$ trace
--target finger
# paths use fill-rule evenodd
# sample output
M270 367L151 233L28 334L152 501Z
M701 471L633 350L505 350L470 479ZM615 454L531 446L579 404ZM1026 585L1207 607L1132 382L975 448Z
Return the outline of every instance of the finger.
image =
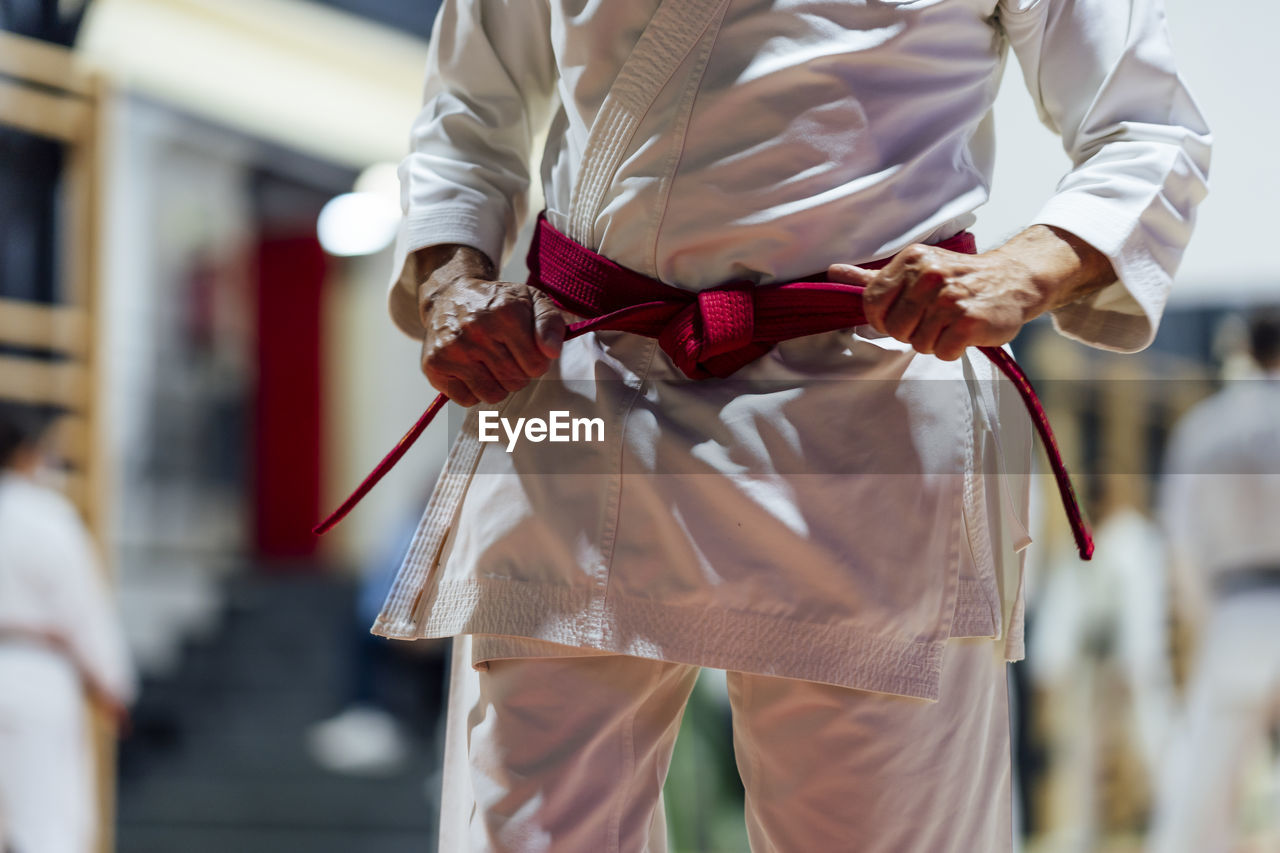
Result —
M485 364L501 386L511 394L527 386L531 377L511 346L500 341L495 341L494 350L485 360ZM530 344L524 341L524 347L516 346L527 351Z
M438 389L452 376L460 379L473 395L489 402L495 402L527 385L528 378L510 351L500 339L473 326L464 330L463 339L442 347L436 342L424 341L421 363L423 371Z
M537 320L539 308L538 293L531 290L528 303L529 313L520 312L516 322L508 327L504 327L505 333L499 339L506 351L506 355L524 379L532 378L543 374L549 366L551 357L545 352L538 340Z
M886 300L891 304L891 280L887 278L883 270L871 270L851 264L833 264L828 267L828 276L830 280L863 287L863 310L865 321L882 334L887 332L883 325L883 316L887 307Z
M855 265L838 263L829 266L827 272L828 278L833 281L867 287L874 281L878 273Z
M935 299L942 285L943 278L940 274L930 271L919 273L911 270L905 277L906 281L897 293L897 297L884 316L883 322L888 333L900 340L909 341L917 326L921 321L928 307Z
M535 339L533 329L528 329L515 339L507 338L497 343L504 349L503 358L511 367L512 374L522 380L527 380L545 373L551 361L538 345Z
M491 403L499 402L506 397L508 393L489 368L476 354L464 361L450 359L443 364L435 365L428 373L428 378L436 388L463 405L471 405L480 400ZM464 398L470 402L463 403Z
M887 269L880 272L862 294L863 300L863 312L868 324L883 334L890 334L885 322L885 318L897 299L905 283L902 278L900 271Z
M541 292L535 292L533 299L534 313L535 341L540 353L548 359L558 357L561 351L567 326L565 318L553 300ZM545 366L530 375L539 375L546 370Z
M973 324L963 320L949 324L940 334L934 347L934 355L945 361L953 361L960 357L968 346L976 344Z
M431 386L437 391L444 394L450 400L464 406L474 405L478 400L463 381L457 377L442 373L437 370L423 370L426 375Z
M463 354L466 359L465 365L449 372L469 377L471 364L482 365L499 385L509 393L525 387L530 377L513 350L527 351L534 348L526 318L524 325L514 325L507 321L496 331L486 334L478 327Z
M502 385L484 361L475 360L468 363L458 376L466 385L472 394L487 403L497 403L503 400L509 393Z
M953 318L950 313L936 304L926 309L908 340L916 351L925 354L931 354L935 352L940 337Z
M436 390L444 394L452 401L464 407L469 407L477 404L479 400L461 379L451 376L430 378L431 383Z

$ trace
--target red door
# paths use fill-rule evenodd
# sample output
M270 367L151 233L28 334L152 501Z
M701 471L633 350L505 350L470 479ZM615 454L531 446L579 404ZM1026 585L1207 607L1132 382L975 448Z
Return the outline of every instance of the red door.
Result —
M257 253L257 348L258 378L255 397L254 529L258 557L268 561L294 561L314 555L318 539L309 530L319 520L322 476L322 442L321 319L327 258L314 235L263 238Z

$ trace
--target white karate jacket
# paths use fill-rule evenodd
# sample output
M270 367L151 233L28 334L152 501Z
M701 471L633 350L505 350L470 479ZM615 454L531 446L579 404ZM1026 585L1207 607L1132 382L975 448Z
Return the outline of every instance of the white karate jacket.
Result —
M75 508L60 493L14 473L0 471L0 644L7 635L51 638L67 652L68 662L88 684L123 707L133 703L137 689L137 678L126 645L110 588L100 568L91 539ZM12 685L0 685L0 690L11 689Z
M692 291L741 277L763 284L891 255L913 241L941 241L970 225L989 191L994 151L990 110L1011 45L1044 121L1060 133L1075 166L1035 219L1076 233L1111 258L1117 282L1053 316L1060 332L1094 346L1131 352L1150 343L1206 183L1209 131L1173 66L1160 3L1155 0L727 0L628 138L594 137L594 148L621 147L618 167L599 188L576 186L582 164L603 154L586 146L594 118L659 2L445 0L432 37L424 103L400 172L405 216L390 294L391 317L404 332L419 337L412 251L436 243L469 243L501 263L525 218L534 141L549 130L540 171L551 223L619 263ZM651 340L612 331L570 340L548 375L495 406L473 407L374 632L403 638L475 633L475 661L527 654L613 652L807 679L924 698L936 697L943 643L951 636L1004 636L1009 659L1022 656L1020 588L1031 429L1015 393L979 355L947 363L862 327L785 342L728 380L689 383ZM604 420L604 442L480 444L476 412L544 418L555 409Z
M1280 568L1280 524L1276 524L1280 501L1280 370L1229 381L1224 388L1193 408L1177 425L1169 443L1160 491L1161 519L1168 538L1180 557L1200 573L1201 586L1208 588L1216 576L1239 570Z

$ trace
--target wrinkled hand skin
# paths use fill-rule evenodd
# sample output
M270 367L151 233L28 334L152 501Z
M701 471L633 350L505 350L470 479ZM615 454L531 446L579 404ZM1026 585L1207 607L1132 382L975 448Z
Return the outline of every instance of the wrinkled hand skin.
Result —
M497 403L547 371L552 359L558 357L566 329L566 315L543 293L524 284L496 280L493 263L482 252L467 246L451 244L420 251L415 255L420 282L418 293L419 316L425 330L421 355L421 367L432 386L462 406L472 406L478 402Z
M864 309L868 323L877 331L912 345L916 351L950 361L958 359L969 346L999 346L1013 339L1024 324L1043 313L1067 305L1106 286L1116 278L1108 259L1097 250L1069 232L1038 224L1016 235L1001 247L974 256L916 243L906 248L879 272L845 264L834 264L827 270L830 280L864 286Z

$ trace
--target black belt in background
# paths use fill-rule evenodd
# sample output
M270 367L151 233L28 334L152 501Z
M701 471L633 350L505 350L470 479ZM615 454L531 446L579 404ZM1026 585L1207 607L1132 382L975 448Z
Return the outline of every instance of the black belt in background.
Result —
M1274 564L1222 571L1215 576L1213 582L1213 591L1218 598L1268 590L1280 591L1280 564Z

